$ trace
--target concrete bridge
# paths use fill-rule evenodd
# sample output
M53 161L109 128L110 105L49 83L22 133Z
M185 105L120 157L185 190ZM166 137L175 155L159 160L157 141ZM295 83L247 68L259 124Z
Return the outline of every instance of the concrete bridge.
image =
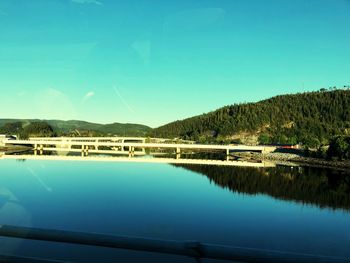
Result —
M221 151L225 153L228 158L230 152L237 151L251 151L265 153L274 151L277 147L265 146L228 145L221 145L173 143L146 142L146 138L138 137L54 137L50 138L42 137L25 140L14 140L4 139L3 142L6 145L24 145L32 147L35 153L39 153L41 154L45 151L47 151L81 152L82 156L86 156L90 153L115 154L127 154L129 157L137 155L146 155L145 149L169 150L176 154L178 160L182 151Z

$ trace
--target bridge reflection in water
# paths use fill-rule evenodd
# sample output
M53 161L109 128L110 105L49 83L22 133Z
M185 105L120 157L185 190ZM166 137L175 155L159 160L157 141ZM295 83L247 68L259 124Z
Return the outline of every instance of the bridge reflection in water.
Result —
M43 155L31 154L0 154L0 158L5 159L14 159L23 160L27 159L42 160L71 161L83 161L118 162L129 162L158 163L181 164L196 164L205 165L228 166L258 167L274 167L277 165L272 162L263 162L241 161L224 160L206 159L173 158L163 157L156 157L149 155L138 157L128 158L130 157L121 157L101 155L80 156L60 155L52 155L56 152L52 152L54 153L50 155L41 154Z

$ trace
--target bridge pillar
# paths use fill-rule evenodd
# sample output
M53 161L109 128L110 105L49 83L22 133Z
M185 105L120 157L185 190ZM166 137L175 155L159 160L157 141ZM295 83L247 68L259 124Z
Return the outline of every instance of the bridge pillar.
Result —
M141 148L141 152L143 153L146 153L146 148ZM145 139L144 140L143 138L142 143L145 143Z
M72 141L70 138L69 140L67 140L68 145L68 149L70 149L71 151L72 147L72 143L71 145Z
M84 157L85 155L85 145L82 145L81 152L81 156Z
M229 161L230 153L230 151L227 147L226 152L226 161Z
M43 155L43 148L44 148L42 144L40 146L40 155Z
M38 151L38 145L36 144L35 143L33 148L34 152L34 155L37 155Z
M180 159L181 157L181 150L178 146L176 149L176 159Z

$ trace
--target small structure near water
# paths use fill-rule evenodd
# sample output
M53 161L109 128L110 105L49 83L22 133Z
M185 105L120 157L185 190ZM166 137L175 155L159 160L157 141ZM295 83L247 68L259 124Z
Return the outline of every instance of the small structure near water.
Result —
M14 135L0 134L0 146L5 146L5 139L6 141L9 140L15 140L18 138L16 137L18 136Z

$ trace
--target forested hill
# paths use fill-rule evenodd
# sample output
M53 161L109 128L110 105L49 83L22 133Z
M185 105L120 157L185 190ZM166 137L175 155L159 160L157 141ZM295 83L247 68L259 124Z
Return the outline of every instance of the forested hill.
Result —
M283 144L288 143L292 144L299 143L303 143L310 146L315 146L328 143L328 141L332 136L342 134L350 134L350 89L330 90L332 91L322 89L321 91L278 96L255 103L236 104L224 107L209 113L170 123L155 129L152 132L152 136L161 137L178 137L200 141L214 141L254 143L279 143Z
M73 120L69 121L55 120L20 119L0 119L0 133L11 134L15 134L21 137L36 136L106 136L110 135L127 136L145 136L151 129L150 127L139 124L132 124L128 123L124 124L120 123L104 124L92 123L83 121Z

